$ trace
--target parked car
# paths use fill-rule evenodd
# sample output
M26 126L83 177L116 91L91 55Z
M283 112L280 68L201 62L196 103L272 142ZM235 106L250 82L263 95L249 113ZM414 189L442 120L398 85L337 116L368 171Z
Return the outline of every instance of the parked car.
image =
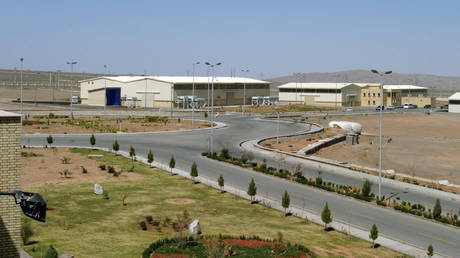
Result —
M353 110L353 109L349 107L347 108L346 108L342 111L347 112L352 112Z
M448 104L444 105L440 107L442 109L446 109L447 111L448 107Z
M410 103L405 103L403 106L404 109L413 109L417 108L417 106Z
M376 109L376 111L380 111L381 107L383 112L384 109L385 111L385 106L377 106Z
M387 107L387 110L395 110L397 107L393 105L391 105Z
M424 106L425 109L429 109L433 107L432 106L428 104Z

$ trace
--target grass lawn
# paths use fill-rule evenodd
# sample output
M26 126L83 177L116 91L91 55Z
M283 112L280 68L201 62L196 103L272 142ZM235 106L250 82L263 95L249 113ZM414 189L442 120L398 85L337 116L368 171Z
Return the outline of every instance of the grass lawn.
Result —
M155 219L174 218L186 208L194 219L199 219L204 234L247 235L255 235L265 238L276 238L277 232L281 231L286 241L305 245L321 257L340 257L344 256L363 257L395 257L401 254L382 247L375 249L370 248L371 244L338 232L324 232L323 227L295 217L284 217L282 212L259 205L250 205L249 201L227 194L222 194L217 190L201 184L194 185L191 181L158 169L154 169L142 164L136 163L134 172L143 176L144 180L121 180L110 180L101 184L108 193L110 199L106 200L93 193L93 183L82 183L59 185L50 185L27 191L36 191L44 196L52 210L47 212L47 223L31 222L36 234L31 239L31 244L25 246L25 250L35 257L39 257L46 252L49 245L53 244L59 253L70 253L78 257L139 257L144 249L155 240L167 237L173 237L174 233L165 233L142 231L135 227L149 215ZM132 165L129 159L109 153L84 149L73 149L72 152L80 153L85 156L89 154L104 154L104 158L94 158L102 163L115 165L127 172ZM184 202L175 202L170 199L192 199L196 203ZM126 206L122 205L122 195L126 195Z

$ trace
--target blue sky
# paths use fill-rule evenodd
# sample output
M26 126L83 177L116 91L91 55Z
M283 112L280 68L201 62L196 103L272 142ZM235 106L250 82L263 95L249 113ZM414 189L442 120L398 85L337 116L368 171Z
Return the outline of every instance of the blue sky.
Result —
M329 72L353 69L390 69L396 72L409 73L423 73L460 76L460 21L459 17L460 1L372 1L345 1L257 1L197 1L80 1L5 1L1 3L0 13L1 35L0 68L9 69L19 66L19 57L25 57L25 69L58 70L70 70L65 61L78 60L76 71L104 72L103 64L107 64L110 71L120 73L144 73L155 75L187 75L194 61L223 62L216 73L220 75L229 75L231 69L238 71L244 68L250 70L250 76L259 78L261 73L268 78L300 72ZM197 74L204 75L206 70L204 66L197 66Z

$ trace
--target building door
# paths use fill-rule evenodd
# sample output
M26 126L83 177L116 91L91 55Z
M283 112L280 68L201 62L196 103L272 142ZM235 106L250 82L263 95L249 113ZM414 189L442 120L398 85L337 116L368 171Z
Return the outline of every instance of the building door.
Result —
M120 106L121 98L121 93L120 95L121 89L119 88L108 88L107 87L106 92L107 105L114 106Z

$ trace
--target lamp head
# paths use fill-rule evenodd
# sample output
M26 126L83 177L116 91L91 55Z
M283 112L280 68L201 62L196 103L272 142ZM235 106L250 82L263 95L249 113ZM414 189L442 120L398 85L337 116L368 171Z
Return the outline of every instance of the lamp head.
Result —
M220 62L215 65L217 66L223 64Z
M212 65L208 62L205 62L206 65Z
M391 71L386 71L385 74L391 74L393 72Z
M377 70L373 69L372 68L371 72L376 74L380 74L379 73Z

